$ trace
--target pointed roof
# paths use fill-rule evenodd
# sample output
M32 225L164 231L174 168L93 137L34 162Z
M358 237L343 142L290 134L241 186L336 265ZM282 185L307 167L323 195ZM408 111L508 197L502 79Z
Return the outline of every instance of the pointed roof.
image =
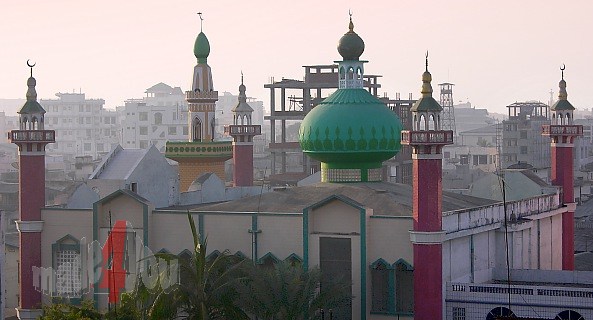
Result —
M558 99L554 105L551 108L552 111L575 110L574 106L567 100L566 82L563 77L563 72L565 68L564 65L561 69L562 73L562 78L560 82L559 83L559 92Z
M30 65L28 61L27 63L31 70L31 76L28 78L27 83L28 89L26 95L27 100L23 106L18 112L20 114L45 114L46 111L43 108L37 101L37 95L35 87L36 85L36 79L32 76L33 65Z
M243 82L243 74L241 77L241 85L239 86L239 90L238 103L231 111L235 113L250 113L254 111L247 102L246 89L246 87Z
M428 51L426 54L426 67L425 71L422 76L423 83L421 93L422 93L422 97L414 103L410 110L417 112L439 112L443 110L439 103L432 97L433 90L431 85L432 77L428 69Z

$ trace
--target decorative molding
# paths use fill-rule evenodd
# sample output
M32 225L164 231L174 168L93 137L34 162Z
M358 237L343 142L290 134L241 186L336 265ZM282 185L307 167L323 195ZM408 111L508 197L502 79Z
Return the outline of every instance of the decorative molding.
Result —
M410 231L410 239L413 244L442 244L445 240L446 231L429 232L414 231Z
M43 229L43 225L44 221L25 221L17 220L16 223L17 230L21 233L30 233L41 232Z

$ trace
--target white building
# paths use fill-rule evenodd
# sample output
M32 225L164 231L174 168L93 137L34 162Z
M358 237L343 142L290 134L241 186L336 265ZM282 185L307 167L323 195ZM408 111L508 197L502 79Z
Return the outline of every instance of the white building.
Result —
M146 149L154 144L160 152L165 152L165 145L167 141L186 140L188 135L187 110L187 104L185 100L185 96L180 87L172 87L161 82L146 90L146 96L141 99L130 99L126 101L124 106L117 108L120 117L122 134L121 145L125 148L135 148Z
M119 129L116 112L104 108L105 101L101 99L86 99L85 93L56 93L57 99L41 99L40 103L46 108L45 122L46 128L55 131L57 142L48 147L48 154L58 154L63 155L64 159L73 163L76 156L89 155L96 159L110 151L119 141Z

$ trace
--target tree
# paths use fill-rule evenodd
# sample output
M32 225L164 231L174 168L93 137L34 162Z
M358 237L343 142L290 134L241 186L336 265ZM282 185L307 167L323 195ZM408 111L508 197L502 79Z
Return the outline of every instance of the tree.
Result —
M241 295L240 306L247 312L261 319L270 320L296 320L317 319L321 318L318 313L321 308L326 310L342 306L350 302L352 298L349 290L351 285L343 282L324 283L324 288L320 291L321 275L320 269L316 268L306 271L299 265L294 266L287 262L280 262L273 268L265 268L254 266L248 270L248 280L242 282L239 288Z
M155 300L154 305L169 306L174 305L182 318L190 320L237 319L249 319L245 313L237 306L236 301L239 296L235 289L237 281L241 280L240 274L242 262L236 262L227 250L221 253L213 259L208 260L206 256L207 248L207 239L202 240L196 229L193 217L188 213L188 217L193 239L194 249L189 259L180 259L180 267L181 283L175 286L170 294L160 294ZM154 256L167 260L178 259L176 255L165 253L158 253Z
M43 315L38 319L43 320L102 320L102 315L94 308L93 301L89 300L85 300L81 302L80 306L69 304L62 301L59 301L51 305L43 307Z

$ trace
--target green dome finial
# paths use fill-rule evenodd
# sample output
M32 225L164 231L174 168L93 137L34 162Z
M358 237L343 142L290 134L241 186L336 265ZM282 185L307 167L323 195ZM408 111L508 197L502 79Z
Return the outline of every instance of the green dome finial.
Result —
M360 36L353 31L354 27L352 20L352 14L353 13L349 12L350 17L349 26L349 31L343 35L340 39L337 47L339 54L343 57L344 61L354 60L357 61L364 51L365 46L364 42Z
M203 21L202 14L203 13L199 12L201 31L197 37L195 41L194 48L194 54L198 61L198 63L207 63L207 58L210 52L210 47L209 42L206 36L203 32Z

